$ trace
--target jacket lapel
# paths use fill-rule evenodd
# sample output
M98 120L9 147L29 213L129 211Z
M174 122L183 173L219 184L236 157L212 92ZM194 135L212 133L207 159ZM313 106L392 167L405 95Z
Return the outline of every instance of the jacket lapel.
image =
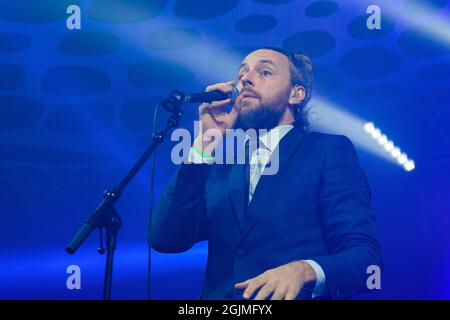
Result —
M245 171L246 167L242 164L236 164L230 166L230 174L228 182L228 194L232 205L235 218L241 232L244 226L246 204L245 197L247 193L245 189Z
M244 229L242 234L242 238L250 231L260 215L264 206L277 182L279 178L284 172L289 159L301 142L304 135L300 129L294 126L279 143L276 150L271 155L276 155L278 150L279 160L279 169L277 173L273 175L261 175L260 179L257 185L248 209L248 214L249 219L245 224ZM283 186L278 187L282 188Z

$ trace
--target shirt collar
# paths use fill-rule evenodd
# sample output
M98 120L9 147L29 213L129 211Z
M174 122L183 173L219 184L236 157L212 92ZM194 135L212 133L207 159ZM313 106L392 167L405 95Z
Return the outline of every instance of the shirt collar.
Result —
M265 147L271 152L273 152L278 145L280 141L294 126L291 124L283 124L285 125L280 125L271 129L271 130L265 132L259 135L259 143L263 145Z

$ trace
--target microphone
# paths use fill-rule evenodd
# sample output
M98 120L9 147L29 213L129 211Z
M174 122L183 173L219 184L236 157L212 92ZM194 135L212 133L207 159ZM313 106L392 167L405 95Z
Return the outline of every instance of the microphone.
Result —
M229 99L231 99L231 104L233 104L238 96L239 92L237 88L233 86L233 87L232 91L228 93L224 93L221 91L217 90L213 90L208 92L196 93L191 93L186 95L184 101L186 103L210 103L214 101L219 101Z

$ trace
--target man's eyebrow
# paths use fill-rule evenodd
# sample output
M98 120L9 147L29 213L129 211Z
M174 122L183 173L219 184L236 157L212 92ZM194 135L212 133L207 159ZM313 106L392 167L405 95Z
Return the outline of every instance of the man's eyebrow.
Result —
M243 62L245 63L241 63L241 65L239 67L238 71L240 71L243 67L247 65L247 63Z
M272 60L268 59L262 59L264 60L259 60L258 63L270 64L271 65L275 68L276 68L276 66L274 62ZM238 70L240 71L243 67L247 66L247 63L242 63L239 68Z
M274 67L276 68L276 66L273 61L269 59L264 59L266 60L261 60L257 62L259 63L263 63L270 64Z

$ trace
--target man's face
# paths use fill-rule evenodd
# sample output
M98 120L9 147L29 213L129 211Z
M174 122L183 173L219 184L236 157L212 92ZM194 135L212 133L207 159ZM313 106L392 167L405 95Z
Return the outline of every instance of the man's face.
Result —
M267 49L260 49L249 54L243 61L239 67L237 89L241 92L236 102L236 106L239 113L236 126L245 129L251 128L258 129L270 129L277 126L288 105L291 86L290 79L290 64L288 58L284 55L278 52Z

